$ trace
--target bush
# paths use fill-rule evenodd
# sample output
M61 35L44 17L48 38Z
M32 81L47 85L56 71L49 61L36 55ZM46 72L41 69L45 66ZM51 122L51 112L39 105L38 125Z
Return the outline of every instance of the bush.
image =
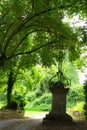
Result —
M41 104L39 107L40 110L43 111L50 111L51 107L50 108L50 104Z
M24 108L26 104L25 99L22 98L24 97L19 94L15 94L13 98L13 99L17 104L17 109L22 110L24 110ZM15 105L14 108L16 105L15 103Z
M9 109L13 110L17 110L18 108L18 102L16 101L12 101L10 105L10 108Z
M51 95L49 94L44 94L44 95L37 99L33 102L33 106L36 105L46 104L50 104L51 102Z
M85 111L83 110L84 104L84 102L79 102L71 109L77 111L81 112Z
M26 96L26 100L30 102L34 101L36 98L36 93L34 92L29 92L29 95Z
M26 104L25 100L21 99L19 101L19 108L20 110L24 110L24 108Z
M35 111L33 110L38 111L49 111L50 110L51 102L51 94L45 94L39 98L36 98L36 100L28 104L25 108L26 109L31 111Z
M67 95L67 107L71 107L75 106L78 102L83 102L84 101L84 97L83 86L81 86L75 85L71 87L68 94Z

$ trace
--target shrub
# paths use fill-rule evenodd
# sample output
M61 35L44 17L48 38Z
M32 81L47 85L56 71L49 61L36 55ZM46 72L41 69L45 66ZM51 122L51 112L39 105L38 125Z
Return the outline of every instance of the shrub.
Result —
M26 104L25 100L21 99L19 101L19 108L20 110L24 110L24 108Z
M49 111L50 110L51 102L51 94L45 94L39 98L36 98L36 100L28 104L25 108L25 109L33 111L35 110L36 111Z
M22 95L21 95L17 93L15 94L13 99L16 101L18 106L17 105L17 109L24 110L24 108L26 104L25 100Z
M29 92L29 95L26 96L27 101L31 102L35 100L36 98L36 93L34 92Z
M78 85L80 86L77 85L74 85L73 87L72 85L67 95L67 107L71 107L75 106L78 102L83 102L84 101L84 97L83 86Z
M37 99L33 102L33 106L36 105L46 104L50 104L51 102L51 95L49 94L44 94L44 95Z
M15 101L12 101L10 105L10 108L9 109L13 110L17 110L18 108L18 103L15 99Z

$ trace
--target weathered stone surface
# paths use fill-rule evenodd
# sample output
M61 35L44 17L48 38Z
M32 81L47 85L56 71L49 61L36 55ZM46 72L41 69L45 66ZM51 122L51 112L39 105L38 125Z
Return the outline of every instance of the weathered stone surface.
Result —
M51 88L50 86L50 90L52 93L52 105L51 112L47 115L46 116L43 120L43 124L44 123L52 121L54 124L54 122L71 121L72 123L72 118L67 114L66 113L66 98L67 92L70 90L68 88L64 88L64 85L58 82L56 82Z

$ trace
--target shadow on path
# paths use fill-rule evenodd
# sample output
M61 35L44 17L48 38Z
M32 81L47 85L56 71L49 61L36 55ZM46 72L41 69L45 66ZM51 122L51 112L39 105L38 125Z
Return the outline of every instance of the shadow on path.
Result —
M36 116L36 115L31 118L16 119L1 120L0 123L0 130L87 130L87 121L78 121L74 123L77 125L73 126L75 125L69 125L65 123L63 124L59 124L57 123L53 124L49 123L51 124L47 124L43 125L42 122L42 120L44 115L40 115Z

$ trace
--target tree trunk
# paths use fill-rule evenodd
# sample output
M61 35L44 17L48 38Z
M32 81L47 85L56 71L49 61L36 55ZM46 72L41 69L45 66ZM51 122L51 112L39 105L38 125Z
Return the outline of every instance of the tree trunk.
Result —
M7 89L7 108L10 109L11 109L11 97L13 88L16 78L13 72L14 71L10 71L9 76L8 74L8 79L7 86L8 84Z
M8 86L7 91L7 108L10 109L11 105L11 98L13 86Z

